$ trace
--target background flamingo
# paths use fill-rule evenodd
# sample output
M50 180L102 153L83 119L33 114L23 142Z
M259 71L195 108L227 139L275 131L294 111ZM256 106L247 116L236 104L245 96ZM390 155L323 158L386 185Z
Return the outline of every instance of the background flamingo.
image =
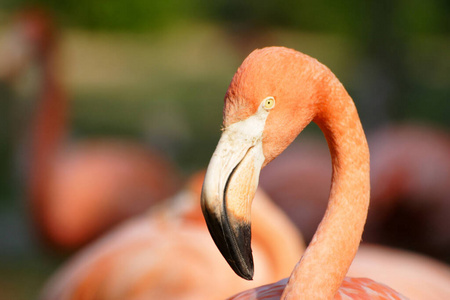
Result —
M220 256L210 238L198 203L204 171L192 177L186 189L167 202L151 209L146 213L126 222L104 237L84 249L53 275L41 294L42 300L94 299L222 299L242 289L277 280L289 274L299 254L303 252L303 242L295 228L278 208L261 192L257 193L258 204L254 207L254 226L253 230L255 258L259 265L253 282L246 281L235 276Z
M299 142L295 142L289 147L274 161L262 170L260 180L260 185L280 208L288 215L302 233L306 242L310 242L326 209L330 187L331 175L331 161L326 142L312 135L302 135ZM302 177L302 181L297 179Z
M35 88L28 93L34 102L29 106L34 107L31 119L26 150L28 157L29 171L26 175L31 211L37 230L45 240L61 249L70 250L80 247L123 219L140 212L150 205L173 194L180 187L180 177L167 159L160 154L135 143L110 139L84 142L75 145L64 142L68 112L67 97L61 81L61 75L58 71L57 33L48 14L41 10L31 9L21 13L16 17L11 36L11 56L3 56L5 66L0 67L1 73L14 85L19 85L32 66L38 75L34 84Z
M202 172L192 177L185 190L173 199L152 209L145 214L128 221L82 251L59 269L47 283L41 295L41 299L132 299L145 296L150 298L221 299L243 289L263 283L276 280L289 274L299 254L303 252L302 240L287 217L269 201L263 193L258 192L253 214L253 233L254 251L258 253L256 259L259 266L255 281L251 283L239 279L220 258L207 233L198 202L203 176ZM437 300L448 294L450 286L450 271L448 267L430 259L415 254L368 245L360 247L349 271L349 276L369 277L393 287L412 299L421 300ZM197 278L191 282L186 278Z
M294 50L280 47L271 47L252 52L235 74L225 97L224 118L224 129L218 145L209 164L202 191L202 209L212 237L229 264L237 274L246 279L251 279L253 275L253 261L249 240L251 200L256 190L260 169L280 154L303 128L313 120L317 123L324 133L330 148L333 166L332 184L327 211L312 241L291 274L289 281L269 287L263 287L250 293L256 298L287 299L341 299L348 298L407 299L388 287L366 279L344 278L358 249L366 219L370 195L369 153L366 139L353 101L331 71L315 60ZM241 299L246 299L247 293Z
M419 300L435 300L446 299L450 293L450 267L436 260L411 252L380 246L363 244L359 248L357 253L347 274L350 277L361 277L370 278L376 281L387 285L404 295L410 299Z
M372 207L374 214L369 216L367 230L364 236L365 240L419 251L443 260L450 263L450 229L448 225L450 214L450 136L444 131L428 126L413 124L405 124L394 126L387 126L377 131L369 137L369 143L372 155Z

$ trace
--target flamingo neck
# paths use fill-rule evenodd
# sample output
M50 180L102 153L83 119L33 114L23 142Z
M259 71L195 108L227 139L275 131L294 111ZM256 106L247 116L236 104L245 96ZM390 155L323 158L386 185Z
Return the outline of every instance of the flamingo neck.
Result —
M369 168L369 152L367 142L356 109L352 100L338 80L332 74L329 80L320 86L318 105L319 109L314 120L322 130L327 140L332 158L332 181L329 202L325 215L304 255L296 266L283 293L282 299L333 299L340 286L355 255L359 245L367 215L369 200L370 185Z
M29 176L29 189L33 203L45 200L45 185L51 170L51 165L54 160L65 133L67 103L62 86L55 73L55 62L56 60L54 56L49 54L41 57L42 79L38 93L36 96L38 103L36 107L36 112L31 123L31 152Z

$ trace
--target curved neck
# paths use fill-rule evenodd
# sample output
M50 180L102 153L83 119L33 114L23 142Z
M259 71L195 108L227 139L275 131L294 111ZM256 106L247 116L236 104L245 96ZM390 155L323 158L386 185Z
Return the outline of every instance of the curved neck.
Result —
M29 191L32 202L38 202L45 199L45 183L48 178L49 172L51 168L51 164L55 157L62 139L65 133L65 127L67 115L67 101L62 89L62 85L57 79L55 72L55 58L52 54L41 57L42 79L42 83L36 96L38 103L36 107L36 112L31 121L31 142L29 178Z
M338 80L331 74L328 81L321 84L318 99L318 111L314 120L322 130L327 140L332 158L333 171L329 202L325 215L316 232L312 241L294 270L281 299L333 299L343 280L359 246L368 210L370 187L369 164L369 152L367 142L356 109L352 100Z

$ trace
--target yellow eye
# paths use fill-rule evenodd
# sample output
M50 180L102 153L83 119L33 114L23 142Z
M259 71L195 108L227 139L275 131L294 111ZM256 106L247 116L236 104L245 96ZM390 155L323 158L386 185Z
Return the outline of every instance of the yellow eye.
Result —
M264 107L267 111L268 110L272 109L275 105L275 101L274 97L268 97L264 99Z

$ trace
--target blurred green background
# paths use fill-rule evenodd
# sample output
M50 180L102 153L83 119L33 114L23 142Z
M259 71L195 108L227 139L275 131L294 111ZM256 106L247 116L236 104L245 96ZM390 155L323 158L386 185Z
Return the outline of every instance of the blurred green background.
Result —
M280 1L130 0L126 1L56 0L27 1L3 0L0 6L0 34L4 34L14 13L29 4L46 6L54 15L60 26L61 66L70 97L70 137L74 139L101 136L125 137L145 142L167 153L186 174L206 166L219 137L223 96L235 71L242 61L253 49L274 45L290 47L315 57L330 68L344 84L355 101L365 128L369 131L389 122L411 121L427 123L448 129L450 125L450 2L445 0L343 1L322 0L314 1ZM0 209L0 299L33 299L42 284L61 260L40 249L36 244L28 227L20 183L14 180L7 136L2 134Z

